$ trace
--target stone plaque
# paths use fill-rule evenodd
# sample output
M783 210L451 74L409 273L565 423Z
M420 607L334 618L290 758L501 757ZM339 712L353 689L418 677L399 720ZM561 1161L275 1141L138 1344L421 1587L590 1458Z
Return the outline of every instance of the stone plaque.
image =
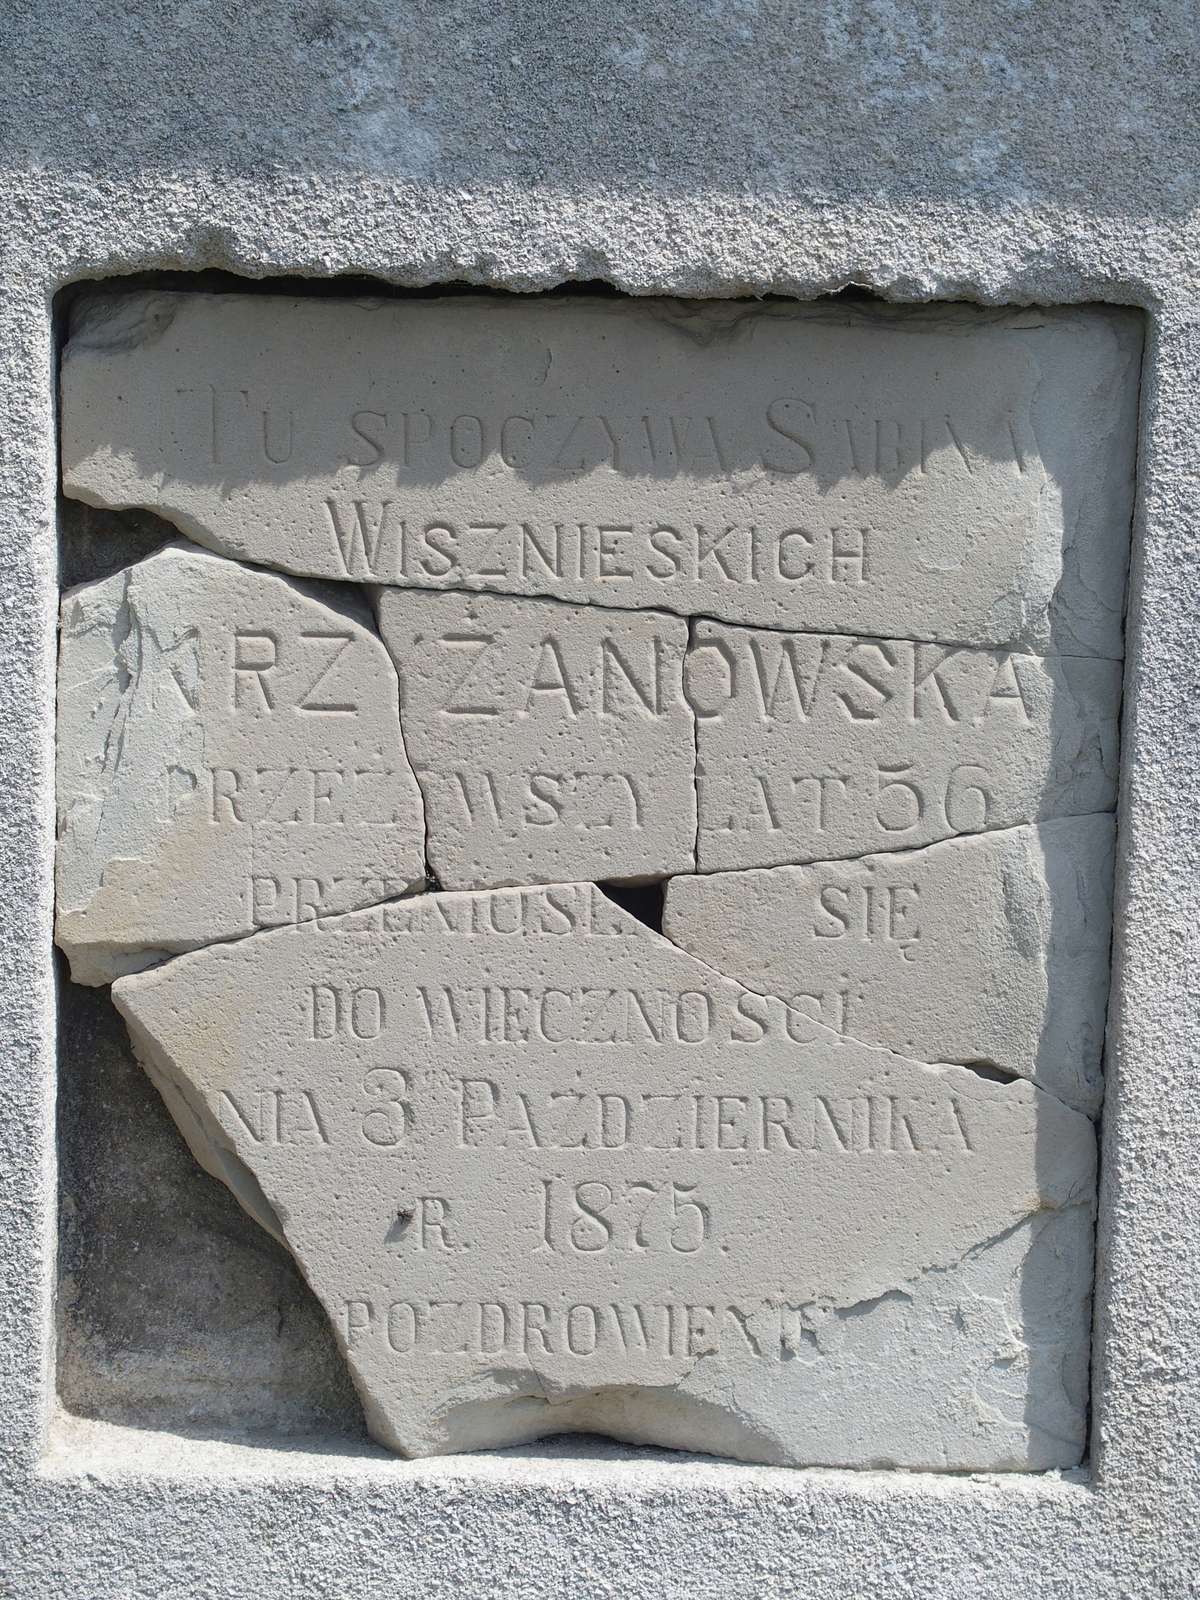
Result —
M78 982L108 982L141 1059L198 1160L295 1258L329 1317L377 1440L409 1456L513 1444L572 1429L777 1464L999 1470L1074 1466L1085 1440L1095 1155L1108 983L1124 598L1140 349L1137 323L1119 313L443 297L375 302L157 293L84 299L63 362L64 489L97 505L155 510L187 537L62 601L58 938Z
M1083 310L914 309L485 297L367 303L159 294L95 299L80 316L63 365L65 490L101 506L150 506L210 549L293 573L437 589L480 589L814 631L1120 657L1140 342L1138 320Z
M1047 1298L1070 1222L1047 1252L1030 1220L1087 1206L1095 1160L1089 1120L1027 1083L999 1084L960 1067L930 1067L834 1034L776 998L752 993L675 948L587 884L420 898L215 947L117 982L113 993L152 1072L186 1108L215 1165L292 1246L339 1331L378 1438L411 1455L507 1443L572 1426L771 1461L843 1460L895 1375L881 1369L856 1389L833 1435L819 1365L822 1340L839 1349L837 1322L888 1315L981 1248L1027 1225L1017 1256L1025 1297ZM936 1464L1049 1465L1056 1453L1017 1413L984 1430L969 1413L940 1417ZM1052 1347L1021 1353L1051 1415L1063 1412L1059 1351L1086 1306L1082 1291ZM994 1363L996 1323L985 1319L944 1355L963 1375ZM869 1457L904 1459L913 1446L890 1427L876 1438ZM1068 1268L1081 1292L1083 1263Z
M388 589L378 592L379 628L403 679L406 741L426 795L429 862L439 881L449 889L530 882L656 877L691 869L696 859L695 726L683 689L689 625L679 617L655 611L623 611L534 600Z

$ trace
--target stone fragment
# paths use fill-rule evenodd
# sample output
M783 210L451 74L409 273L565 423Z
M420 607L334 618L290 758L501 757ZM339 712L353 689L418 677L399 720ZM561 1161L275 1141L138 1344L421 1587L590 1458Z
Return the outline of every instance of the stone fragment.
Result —
M1118 661L983 650L905 640L748 630L702 621L694 624L687 668L687 695L697 720L698 866L703 871L817 861L922 845L958 834L1114 809L1116 797L1121 670Z
M118 981L113 993L138 1048L247 1207L286 1239L332 1319L378 1440L410 1456L510 1444L574 1428L764 1461L972 1468L1073 1465L1082 1443L1094 1137L1088 1120L1024 1081L998 1082L958 1066L925 1066L833 1034L799 1012L717 975L585 884L411 898L214 947Z
M664 612L626 612L540 600L385 589L378 592L379 628L401 675L405 740L425 794L429 863L443 888L659 876L694 867L696 827L694 724L682 692L688 623Z
M57 937L77 982L98 984L172 953L327 911L349 910L422 884L424 837L421 799L401 738L396 674L366 610L353 594L329 592L177 544L100 582L68 591L62 602L58 726Z
M706 615L740 623L1118 655L1131 514L1141 333L1137 315L1109 309L906 308L477 296L378 302L152 293L90 296L79 308L63 366L64 489L96 505L150 507L211 548L297 573L435 588L472 588Z
M1112 908L1114 818L1097 815L1061 819L850 860L673 878L666 889L663 929L677 945L757 992L773 993L840 1033L926 1061L987 1065L1035 1081L1078 1109L1094 1115L1100 1099Z
M953 1268L934 1268L873 1300L842 1309L821 1301L781 1310L779 1359L755 1368L756 1383L738 1386L744 1417L728 1418L727 1377L719 1362L698 1362L683 1387L690 1399L710 1407L712 1441L705 1448L737 1456L739 1427L751 1429L755 1441L771 1441L781 1415L794 1414L786 1452L771 1458L783 1464L966 1471L1043 1470L1080 1462L1086 1442L1094 1223L1088 1206L1033 1216L970 1252ZM680 1426L678 1444L686 1449L693 1434Z

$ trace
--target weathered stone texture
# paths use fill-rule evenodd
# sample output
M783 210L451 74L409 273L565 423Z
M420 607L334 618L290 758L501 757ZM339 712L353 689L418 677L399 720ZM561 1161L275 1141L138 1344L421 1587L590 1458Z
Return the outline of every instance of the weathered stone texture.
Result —
M8 1225L0 1236L1 1543L13 1596L218 1594L262 1600L295 1592L587 1598L635 1593L755 1600L778 1588L828 1600L890 1592L1021 1600L1188 1594L1198 1565L1196 1504L1200 1435L1200 1274L1197 1037L1200 1026L1200 878L1196 869L1200 752L1194 681L1200 564L1200 169L1197 148L1200 43L1190 6L1014 3L795 6L511 7L299 0L295 6L53 2L12 9L5 32L2 189L0 619L6 674L0 995L7 1045L0 1171ZM463 283L525 293L592 281L639 296L877 296L1042 308L1120 300L1146 325L1128 661L1090 1433L1083 1470L1022 1481L984 1476L788 1473L628 1451L594 1440L403 1467L367 1449L185 1422L179 1392L149 1398L138 1428L83 1424L56 1411L48 1349L50 1239L84 1180L55 1157L56 967L50 957L57 453L55 296L97 279L140 281L165 271L253 295L260 277L292 292L408 294ZM138 1228L139 1119L108 1118L95 1135L121 1147L131 1192L129 1273L97 1274L97 1295L120 1303L130 1277L195 1327L194 1351L222 1328L249 1372L267 1355L272 1319L249 1317L239 1333L217 1264L229 1209L207 1224L212 1278L197 1272L190 1240ZM105 1098L104 1069L74 1035L60 1093L73 1104L79 1075ZM113 1345L113 1388L142 1383L134 1340Z
M91 299L80 306L63 367L65 490L101 505L150 507L214 550L304 574L422 586L476 588L715 616L732 622L1118 656L1132 498L1139 325L1114 311L935 309L472 298L373 303L154 294Z
M351 593L326 592L177 543L102 582L69 591L63 599L59 693L57 940L69 956L75 981L99 983L173 953L325 911L351 909L420 884L424 873L422 803L401 737L396 676L365 611Z
M421 898L214 947L118 982L113 995L170 1105L183 1101L216 1170L247 1208L291 1246L338 1330L375 1436L408 1455L510 1443L573 1427L775 1461L895 1462L909 1466L1043 1466L1074 1461L1082 1434L1082 1393L1045 1349L1045 1320L1064 1291L1059 1249L1037 1250L1038 1230L1001 1252L1004 1266L963 1264L1039 1212L1089 1212L1095 1148L1088 1120L1024 1082L996 1083L958 1066L928 1067L835 1035L772 999L717 976L584 884ZM902 1411L878 1434L870 1425L874 1378L865 1381L840 1433L829 1435L830 1394L816 1400L805 1360L828 1350L844 1384L874 1344L821 1336L826 1324L895 1295L910 1338L934 1340L959 1395L929 1413L917 1390L918 1431L906 1439ZM1086 1254L1073 1255L1067 1317L1050 1341L1077 1344L1087 1279ZM998 1280L1036 1330L1027 1349L1020 1318L996 1312L977 1325L969 1303ZM1048 1384L1047 1414L1068 1414L1062 1435L1026 1427ZM961 1285L933 1287L931 1272L965 1271ZM996 1389L989 1427L972 1409ZM968 1301L956 1321L946 1296Z
M695 866L695 726L682 689L688 623L663 612L624 612L548 601L382 589L377 595L380 630L401 678L405 740L426 797L429 864L443 888L663 876Z

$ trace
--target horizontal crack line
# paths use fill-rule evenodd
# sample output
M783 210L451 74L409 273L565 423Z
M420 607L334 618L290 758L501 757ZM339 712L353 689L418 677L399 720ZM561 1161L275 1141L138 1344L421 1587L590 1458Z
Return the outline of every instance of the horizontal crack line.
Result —
M737 866L705 868L698 866L693 874L666 874L668 878L684 876L718 877L779 870L803 869L861 861L879 855L917 854L949 847L964 841L1016 832L1021 829L1036 829L1052 823L1082 821L1096 817L1116 817L1116 808L1078 813L1056 813L1050 816L1023 822L1003 824L957 833L919 845L885 844L844 855L825 855L802 859ZM699 838L707 837L702 827Z
M303 572L242 553L235 556L218 547L224 541L206 529L208 543L174 520L170 506L132 501L118 505L101 504L100 509L138 511L157 516L164 522L164 542L173 537L184 537L200 547L238 564L287 578L354 589L429 595L451 594L519 601L536 601L568 608L584 607L618 616L644 614L668 617L688 623L709 623L715 626L786 635L841 638L920 644L981 653L1009 652L1046 660L1124 661L1124 655L1111 656L1100 653L1040 650L1018 640L980 641L875 629L852 631L838 626L791 626L776 622L754 621L674 605L665 597L659 604L619 605L588 597L572 597L471 582L432 585L392 582L371 575L340 575ZM79 495L66 495L85 504L98 504Z
M741 977L731 974L690 950L671 935L664 926L659 936L673 948L722 981L733 984L763 998L777 1000L789 1011L815 1026L834 1044L849 1043L877 1054L897 1057L934 1070L949 1068L959 1071L975 1072L971 1064L944 1060L930 1061L907 1055L889 1046L847 1033L840 1033L790 1003L784 996L773 990L758 986ZM1009 1068L1001 1068L1010 1083L1027 1083L1072 1113L1091 1121L1097 1120L1065 1100L1054 1090L1046 1087L1036 1074L1027 1076L1014 1072Z

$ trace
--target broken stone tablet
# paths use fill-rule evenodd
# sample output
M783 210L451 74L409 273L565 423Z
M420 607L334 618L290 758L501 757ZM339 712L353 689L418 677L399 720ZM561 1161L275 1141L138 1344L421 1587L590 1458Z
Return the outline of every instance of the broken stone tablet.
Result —
M696 862L695 740L692 714L683 695L683 666L689 627L684 620L663 612L627 612L541 600L384 589L377 594L379 628L400 673L405 741L425 795L429 863L444 889L585 879L634 879L689 870Z
M725 975L758 992L773 993L842 1034L930 1062L975 1063L1032 1079L1079 1109L1093 1114L1099 1107L1111 929L1114 817L1102 815L1067 818L949 840L919 849L807 865L678 877L666 887L663 928L669 938Z
M999 645L1118 657L1132 499L1141 323L1119 310L864 307L481 296L367 302L156 293L88 296L79 306L62 368L64 492L98 505L151 508L212 549L295 573L423 587L480 589L679 612L792 629Z
M926 1066L826 1031L805 1014L720 976L617 907L591 884L419 897L220 944L117 981L113 993L140 1052L243 1203L287 1242L332 1319L377 1439L410 1456L503 1445L575 1428L765 1462L993 1469L1074 1465L1083 1445L1094 1137L1088 1119L1024 1081L999 1082L960 1066Z
M62 602L58 722L57 937L76 981L96 984L174 953L315 914L369 904L422 883L424 837L421 798L401 740L396 673L361 601L351 591L325 591L178 544L102 581L69 591Z
M693 624L686 691L697 722L698 866L702 871L818 861L923 845L947 837L1064 816L1109 811L1115 807L1121 670L1117 661L1078 657L1050 657L901 640L750 630L701 621Z

